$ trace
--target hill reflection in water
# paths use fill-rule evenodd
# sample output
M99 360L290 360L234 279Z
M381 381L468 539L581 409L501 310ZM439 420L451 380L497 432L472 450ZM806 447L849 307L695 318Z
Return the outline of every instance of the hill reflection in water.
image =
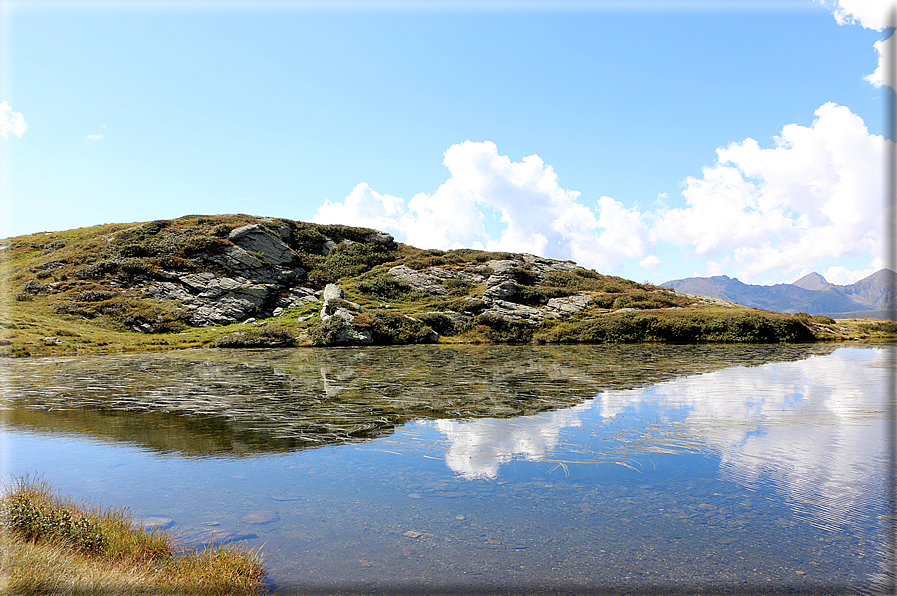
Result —
M194 456L234 456L267 452L289 452L322 445L357 442L390 435L396 427L417 419L443 420L479 418L506 419L576 406L602 392L627 390L728 367L800 360L837 349L827 345L709 345L521 346L417 346L353 349L246 350L194 350L175 352L5 361L0 365L8 383L2 389L3 422L39 432L76 433L104 440L131 442L148 449Z

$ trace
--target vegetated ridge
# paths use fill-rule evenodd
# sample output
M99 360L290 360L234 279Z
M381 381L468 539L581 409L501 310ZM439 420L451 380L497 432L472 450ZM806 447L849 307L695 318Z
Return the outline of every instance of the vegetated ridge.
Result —
M744 307L722 300L688 294L603 274L562 261L527 254L473 250L424 250L398 243L387 234L370 229L246 215L188 216L170 220L100 226L0 240L2 294L5 306L0 313L0 353L16 355L189 347L380 345L438 342L558 342L719 341L776 342L851 337L856 331L838 327L833 320L803 314L792 316Z
M813 272L790 284L778 284L771 286L747 284L729 276L695 277L665 282L661 285L678 291L704 295L732 301L747 306L787 313L803 312L837 318L861 318L894 319L897 307L897 296L894 292L896 273L887 269L883 269L859 281L848 285L838 285L830 283L820 274Z

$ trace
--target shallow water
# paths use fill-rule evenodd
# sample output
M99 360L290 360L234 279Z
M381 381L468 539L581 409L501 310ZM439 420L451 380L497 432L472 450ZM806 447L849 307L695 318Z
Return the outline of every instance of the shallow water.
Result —
M895 346L425 346L364 349L197 351L2 362L2 465L7 474L41 473L61 491L108 504L127 504L138 517L166 525L189 545L218 540L262 549L271 570L271 585L281 593L509 593L568 594L647 592L670 593L874 593L886 582L885 506L888 375L894 375Z

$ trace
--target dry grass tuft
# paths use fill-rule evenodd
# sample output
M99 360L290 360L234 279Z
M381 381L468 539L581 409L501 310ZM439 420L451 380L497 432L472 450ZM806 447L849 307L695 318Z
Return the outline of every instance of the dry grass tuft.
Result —
M129 512L121 508L104 510L56 496L46 481L22 477L4 487L0 503L0 594L98 595L189 594L236 594L253 595L265 593L265 570L257 551L211 546L200 551L179 547L168 533L157 530L149 531L136 527Z

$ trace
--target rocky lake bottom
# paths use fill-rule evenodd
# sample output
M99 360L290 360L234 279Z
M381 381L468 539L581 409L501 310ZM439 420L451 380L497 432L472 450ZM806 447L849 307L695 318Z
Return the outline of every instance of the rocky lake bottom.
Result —
M193 547L213 542L260 549L269 567L272 592L286 594L495 594L702 593L876 594L894 581L887 530L889 387L895 372L895 345L811 345L757 346L413 346L397 348L195 351L0 361L0 466L5 475L40 474L62 492L105 505L127 505L142 524L167 528Z

